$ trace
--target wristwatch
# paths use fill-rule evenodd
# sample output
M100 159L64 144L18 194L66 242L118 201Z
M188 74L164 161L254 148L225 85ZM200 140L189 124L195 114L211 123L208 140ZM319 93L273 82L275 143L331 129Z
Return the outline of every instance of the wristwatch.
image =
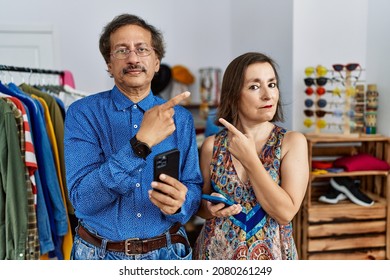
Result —
M136 155L141 158L146 159L146 158L151 152L151 148L145 143L138 140L135 135L130 141L132 148Z

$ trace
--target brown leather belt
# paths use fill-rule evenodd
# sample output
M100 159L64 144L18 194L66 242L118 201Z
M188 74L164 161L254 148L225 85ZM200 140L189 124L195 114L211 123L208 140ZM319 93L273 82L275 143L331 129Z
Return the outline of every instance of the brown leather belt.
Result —
M122 241L114 242L107 242L106 249L110 251L123 252L127 254L127 255L144 254L148 252L162 248L167 246L166 234L162 234L162 235L148 239L143 239L133 238ZM94 246L101 247L103 239L93 234L79 224L77 232L82 239L89 243L93 244ZM181 243L189 246L186 238L181 235L176 233L181 227L180 223L177 223L169 229L169 231L171 238L171 243Z

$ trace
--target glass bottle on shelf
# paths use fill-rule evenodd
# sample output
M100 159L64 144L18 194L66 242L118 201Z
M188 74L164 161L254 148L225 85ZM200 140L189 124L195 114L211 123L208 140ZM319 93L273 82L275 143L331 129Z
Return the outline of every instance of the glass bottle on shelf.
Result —
M377 120L378 97L379 95L376 84L370 84L367 86L366 101L365 123L365 126L366 134L376 134Z
M363 84L359 84L357 85L356 86L356 92L354 96L353 105L353 117L351 120L351 132L353 133L357 133L362 134L364 133L365 113L364 115L366 103L365 100L365 85Z

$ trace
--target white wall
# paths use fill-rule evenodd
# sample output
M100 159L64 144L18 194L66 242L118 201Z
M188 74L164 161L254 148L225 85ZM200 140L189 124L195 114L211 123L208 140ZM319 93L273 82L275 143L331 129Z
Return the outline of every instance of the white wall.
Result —
M282 98L285 104L286 120L285 127L305 131L303 124L304 94L303 71L307 65L359 62L366 70L367 83L377 83L380 95L380 103L378 119L378 132L390 136L390 128L385 124L390 116L389 104L390 81L387 77L387 68L390 64L388 51L390 39L388 30L389 22L390 1L384 0L256 0L162 0L111 0L58 1L46 0L20 0L16 1L0 0L2 11L0 25L53 26L58 40L58 46L56 50L56 68L72 70L78 89L90 92L96 92L112 88L113 82L105 72L106 66L98 50L98 39L103 26L115 16L125 12L137 14L163 31L167 44L167 54L163 61L169 65L182 64L186 66L197 76L199 68L213 66L224 69L231 59L244 52L254 50L269 54L278 62L280 69ZM199 101L198 83L191 90Z
M279 66L278 73L280 77L280 89L285 119L283 126L290 129L292 128L293 115L292 88L292 40L293 2L289 0L266 1L252 0L247 0L243 1L232 1L231 25L232 39L231 43L232 47L232 58L249 51L257 51L262 52L272 57Z
M390 83L388 76L388 65L390 65L390 33L388 29L390 22L389 14L390 10L390 2L385 0L329 0L325 1L319 0L294 0L293 60L293 80L294 120L293 125L294 129L306 132L309 130L303 126L304 114L303 116L305 94L304 75L304 69L308 66L324 65L329 67L335 63L345 64L351 62L360 63L365 70L363 74L366 84L377 83L379 94L378 124L377 133L390 136L390 128L387 124L390 118L390 105L389 101Z
M167 52L163 62L171 66L181 64L187 66L194 75L198 75L199 68L212 66L223 68L230 53L230 1L220 0L197 0L195 5L192 0L173 0L145 0L141 1L133 0L114 0L110 1L102 0L88 0L82 1L72 0L62 1L40 0L20 0L16 1L0 0L0 5L2 12L0 19L0 25L52 25L56 31L59 41L57 65L58 69L67 69L72 72L78 89L89 92L96 92L108 89L113 86L113 81L106 73L106 66L98 48L98 42L102 27L114 17L122 13L132 13L142 17L162 31L167 42ZM190 88L193 92L197 92L198 84Z
M337 63L346 64L352 62L356 62L366 69L367 41L367 4L368 0L329 0L325 1L319 0L294 0L294 7L293 55L293 76L294 86L293 90L294 112L294 128L301 131L313 131L313 127L307 129L303 124L304 116L303 111L305 108L304 101L307 97L304 91L306 87L304 83L305 74L304 69L308 66L314 66L321 65L331 68L333 64Z
M368 25L367 48L367 82L377 84L379 95L378 120L378 132L384 135L390 136L390 127L389 123L390 119L390 76L389 72L390 60L390 33L389 29L390 25L390 1L386 0L370 0L368 10Z

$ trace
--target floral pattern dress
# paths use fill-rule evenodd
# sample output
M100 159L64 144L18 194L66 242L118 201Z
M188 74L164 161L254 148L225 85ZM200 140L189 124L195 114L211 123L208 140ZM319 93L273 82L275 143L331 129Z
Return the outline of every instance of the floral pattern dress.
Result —
M245 183L240 180L236 172L231 155L227 148L227 129L216 134L213 150L213 154L210 166L211 176L211 183L213 190L242 205L242 212L233 216L221 218L216 217L206 220L198 237L195 244L193 258L203 260L211 259L218 260L284 260L298 259L297 252L293 236L292 223L281 225L267 214L256 199L250 180ZM262 163L274 181L280 186L280 174L281 146L286 130L281 127L275 125L259 156Z

